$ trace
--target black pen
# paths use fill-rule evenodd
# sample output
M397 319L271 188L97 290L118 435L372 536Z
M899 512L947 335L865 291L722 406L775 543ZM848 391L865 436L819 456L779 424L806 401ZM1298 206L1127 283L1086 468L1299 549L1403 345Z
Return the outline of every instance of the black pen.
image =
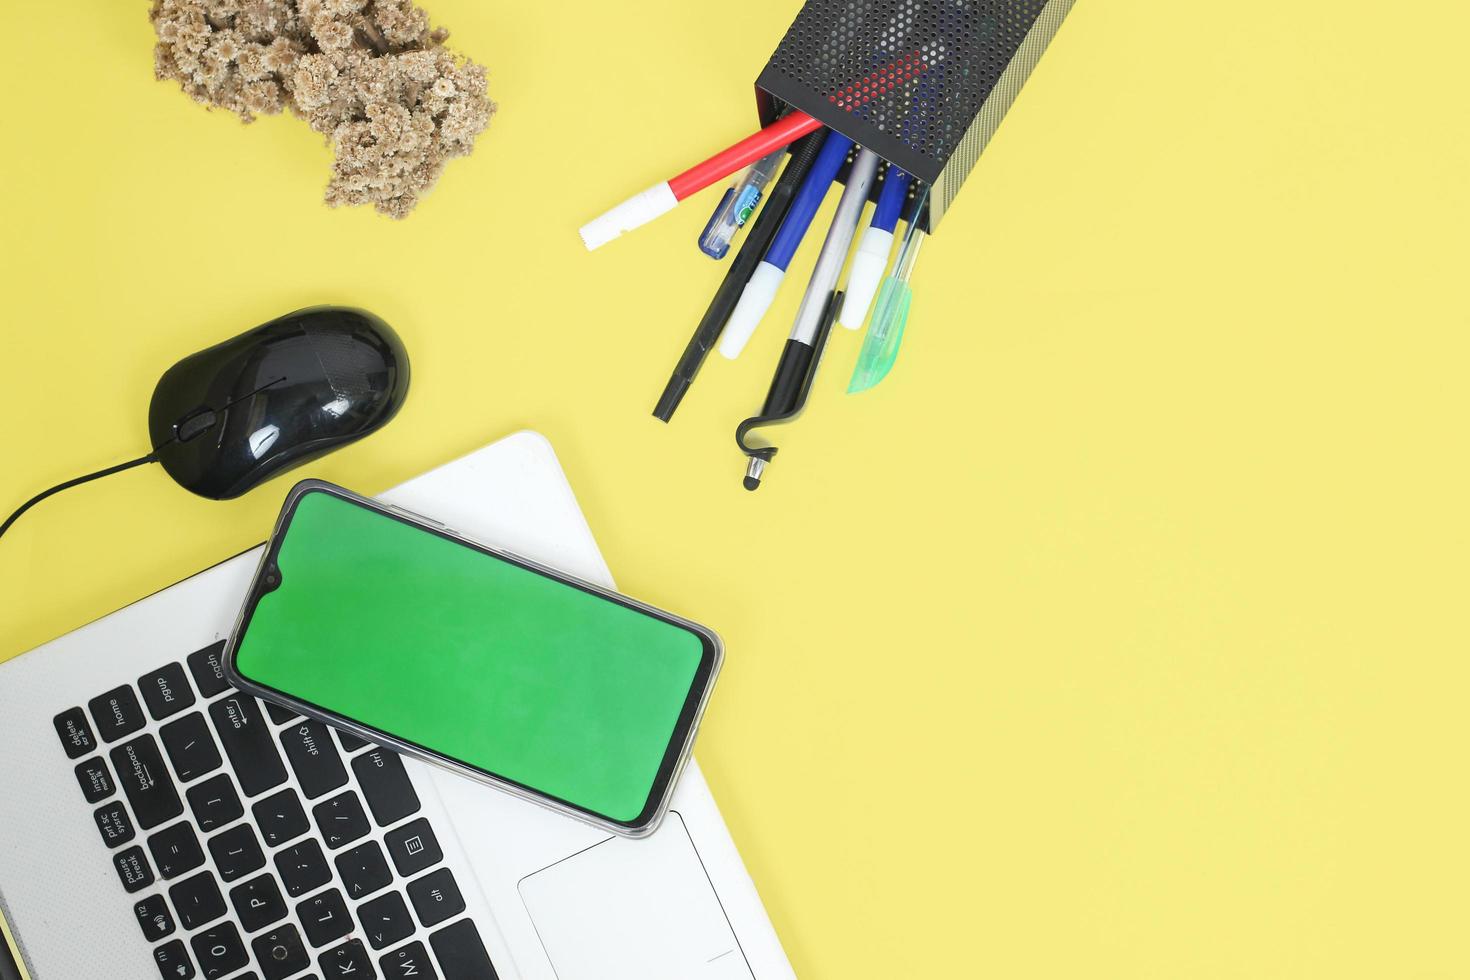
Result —
M792 155L780 177L772 188L764 205L677 364L653 412L655 418L668 423L696 376L709 351L714 348L745 286L782 222L801 183L809 170L825 138L825 130L819 130L804 137L793 145Z

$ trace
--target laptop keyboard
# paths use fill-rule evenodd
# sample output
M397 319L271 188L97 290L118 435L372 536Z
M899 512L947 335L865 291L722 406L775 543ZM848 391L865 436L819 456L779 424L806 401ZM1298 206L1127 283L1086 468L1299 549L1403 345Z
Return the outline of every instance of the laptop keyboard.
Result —
M405 769L397 754L232 690L223 678L220 642L58 714L53 723L92 817L163 980L401 980L495 980L496 974L461 893Z

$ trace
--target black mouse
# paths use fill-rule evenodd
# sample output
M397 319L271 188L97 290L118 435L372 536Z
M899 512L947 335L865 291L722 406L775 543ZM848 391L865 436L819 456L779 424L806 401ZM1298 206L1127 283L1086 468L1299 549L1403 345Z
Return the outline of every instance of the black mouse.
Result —
M319 305L290 313L181 360L165 372L155 388L149 411L149 432L155 455L172 478L187 490L213 500L238 497L263 481L374 432L393 418L403 403L410 381L409 360L400 339L384 320L362 309Z

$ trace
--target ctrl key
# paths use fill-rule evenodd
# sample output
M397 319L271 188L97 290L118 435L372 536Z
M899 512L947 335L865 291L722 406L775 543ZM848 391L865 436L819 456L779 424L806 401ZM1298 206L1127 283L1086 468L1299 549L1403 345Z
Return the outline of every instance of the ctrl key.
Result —
M133 846L113 856L114 864L125 891L132 893L139 891L153 883L154 877L142 848L138 846Z
M164 980L191 980L196 974L193 965L188 956L184 943L176 939L156 948L154 952L155 961Z

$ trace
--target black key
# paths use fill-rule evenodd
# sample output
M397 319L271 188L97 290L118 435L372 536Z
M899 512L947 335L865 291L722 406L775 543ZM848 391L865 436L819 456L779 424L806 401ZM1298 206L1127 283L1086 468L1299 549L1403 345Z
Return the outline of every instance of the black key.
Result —
M142 728L145 722L142 709L131 686L123 685L87 702L89 711L99 734L105 743L111 743Z
M354 900L360 899L377 891L391 883L392 875L381 848L376 842L370 840L337 856L335 862L348 897Z
M442 851L427 819L419 818L385 835L385 843L389 854L400 876L408 878L439 863L443 858Z
M153 719L160 721L188 708L195 703L195 695L190 687L182 663L172 663L138 679L138 687Z
M367 817L356 795L349 791L316 805L312 811L317 824L329 848L334 850L365 836L370 829Z
M208 842L209 851L224 882L232 882L263 867L265 863L264 854L254 831L247 822L228 829L213 837Z
M276 724L284 724L300 716L294 712L282 706L266 701L264 703L268 714L271 720Z
M422 943L414 942L382 956L379 961L381 970L386 980L404 980L404 978L417 978L417 980L437 980L437 976L431 964L427 950Z
M180 923L187 932L213 921L226 913L225 901L211 872L202 872L171 887L168 892Z
M466 904L448 868L442 868L409 884L407 891L421 922L427 927L432 927L464 911Z
M337 980L344 977L356 980L372 980L375 976L369 954L360 940L354 939L322 954L318 959L318 964L324 976L329 980Z
M353 922L340 892L335 889L331 889L298 904L296 910L307 937L313 947L320 947L351 932L353 928Z
M192 937L190 944L205 980L216 980L227 976L248 965L249 958L237 929L233 923L225 922Z
M92 751L98 746L84 712L80 707L73 707L55 716L53 723L68 758L75 759Z
M227 775L222 773L190 788L186 794L195 821L202 832L208 833L232 822L243 814L243 806Z
M196 975L182 940L173 940L155 949L153 953L161 975L166 980L190 980Z
M497 980L497 974L485 949L484 945L472 920L464 919L431 935L430 943L438 960L445 980Z
M230 688L224 674L222 664L222 655L226 643L222 641L197 651L187 657L188 666L198 688L205 699L212 698Z
M118 780L131 806L139 828L146 831L178 816L184 811L182 803L153 736L144 735L111 750L110 755Z
M75 774L86 800L90 804L96 803L110 796L116 791L104 759L97 757L78 764L75 768Z
M255 932L286 917L288 910L274 877L265 873L230 890L230 899L246 932Z
M148 837L148 846L161 879L171 879L201 866L204 862L204 855L193 829L188 823L180 822Z
M353 758L352 765L369 806L379 826L387 826L418 811L421 805L399 756L382 748L378 748Z
M293 925L285 924L254 939L251 944L253 951L266 980L285 980L310 967L310 959L297 929Z
M298 797L292 789L285 789L252 805L252 815L268 847L275 847L299 836L309 830L309 823Z
M299 897L331 881L331 870L319 843L314 839L308 839L276 853L274 863L289 896L293 898Z
M307 799L315 799L346 784L347 774L340 757L326 727L318 722L304 719L280 732L280 740L286 755Z
M350 754L359 750L367 745L367 741L345 731L334 729L344 751Z
M155 894L135 903L134 912L146 940L153 942L163 939L175 931L175 924L163 896Z
M154 876L141 847L136 845L114 855L115 868L127 893L134 893L153 883Z
M220 767L222 761L212 736L201 712L194 712L162 727L160 733L163 746L173 764L176 774L181 781L187 782L211 772Z
M136 832L126 811L120 802L115 802L97 809L94 814L94 819L104 842L108 848L115 848L134 839Z
M396 890L363 904L358 910L358 916L369 942L375 950L381 950L410 936L415 930L413 920L401 895Z
M247 797L255 796L285 781L286 773L256 700L238 693L210 705L209 712L226 752L236 772L242 790Z

